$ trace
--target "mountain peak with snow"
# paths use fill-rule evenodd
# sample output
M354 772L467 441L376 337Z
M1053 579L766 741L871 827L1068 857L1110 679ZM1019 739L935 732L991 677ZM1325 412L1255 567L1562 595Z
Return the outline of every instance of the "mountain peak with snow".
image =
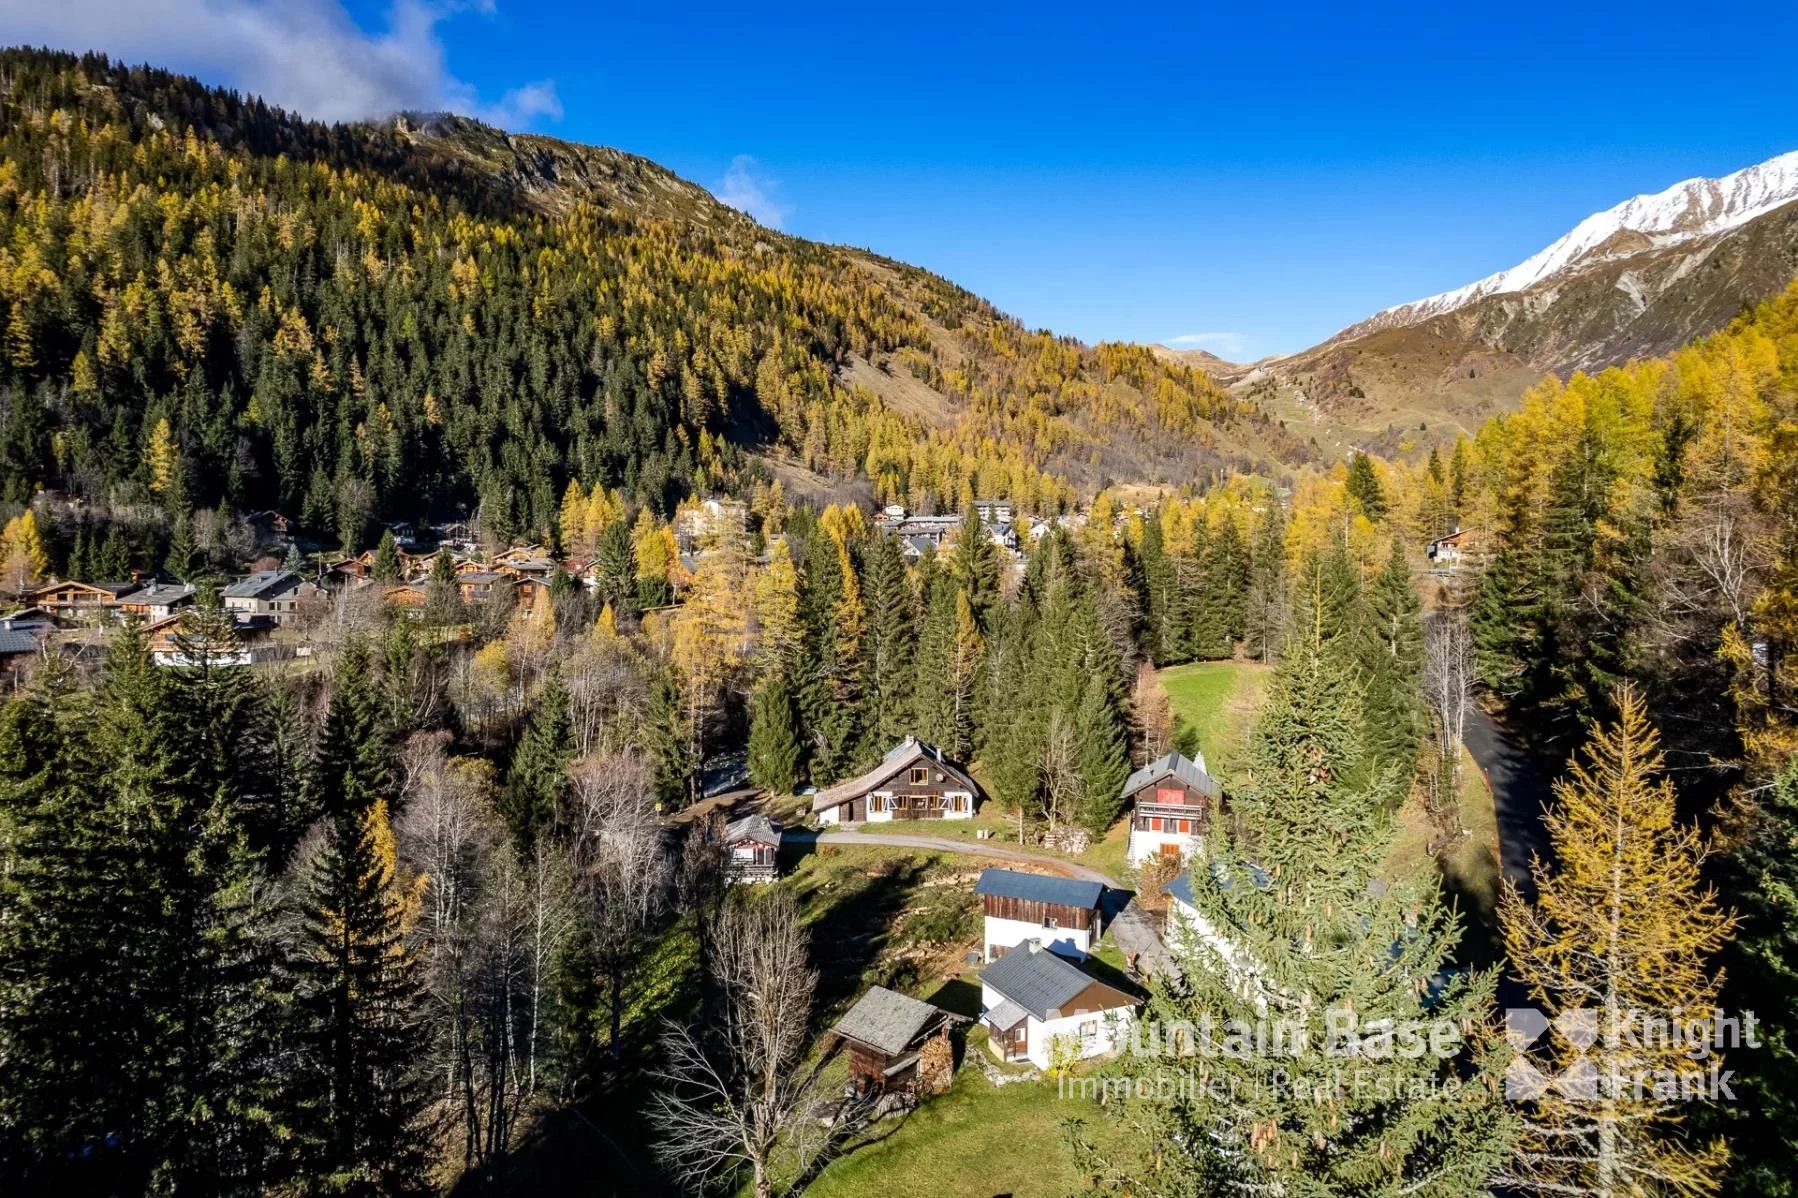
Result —
M1651 250L1663 249L1731 230L1798 199L1798 150L1718 178L1692 178L1656 193L1639 195L1583 220L1564 236L1519 264L1459 288L1383 310L1337 334L1331 341L1345 340L1386 329L1407 326L1457 310L1488 296L1521 292L1585 268Z

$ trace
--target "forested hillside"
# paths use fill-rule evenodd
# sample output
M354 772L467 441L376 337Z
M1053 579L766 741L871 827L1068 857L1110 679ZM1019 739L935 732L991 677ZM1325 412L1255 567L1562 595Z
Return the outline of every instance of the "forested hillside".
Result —
M912 268L771 233L644 160L439 118L350 127L313 124L167 73L17 49L0 55L0 309L4 317L2 499L17 503L42 486L63 489L122 515L189 507L280 508L317 532L356 545L374 518L475 511L494 536L549 535L566 480L602 481L664 511L685 492L735 486L781 462L825 483L865 475L879 498L957 510L973 495L1006 495L1033 509L1058 509L1106 477L1184 477L1270 462L1294 448L1277 427L1202 375L1128 346L1087 347L1024 329L965 292Z

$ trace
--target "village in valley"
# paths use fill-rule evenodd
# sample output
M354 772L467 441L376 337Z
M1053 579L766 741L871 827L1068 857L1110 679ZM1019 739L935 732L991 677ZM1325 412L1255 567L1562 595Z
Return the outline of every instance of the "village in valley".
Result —
M1121 814L1110 828L1084 829L1064 812L999 811L971 765L908 731L872 764L845 778L780 794L752 784L741 751L722 751L694 771L685 800L665 809L663 839L672 858L694 837L718 842L730 883L797 888L827 960L840 952L845 976L821 977L818 990L834 1014L812 1048L840 1074L841 1098L811 1100L825 1124L855 1119L863 1137L836 1146L843 1164L818 1178L822 1194L866 1157L906 1159L908 1135L865 1130L884 1120L906 1121L935 1104L986 1106L1024 1132L1062 1118L1052 1083L1115 1057L1126 1044L1155 970L1172 968L1169 946L1196 936L1228 950L1193 902L1193 886L1212 883L1203 866L1207 833L1230 809L1226 782L1208 769L1200 730L1237 758L1269 673L1261 662L1240 660L1177 666L1138 678L1142 750L1112 803ZM347 639L399 621L453 651L548 638L570 596L587 596L598 637L620 638L620 618L598 592L606 583L598 544L624 520L624 505L596 487L591 499L571 488L569 525L598 512L579 539L589 552L557 553L539 542L486 547L466 523L384 529L377 546L352 555L322 551L278 512L251 512L235 529L246 570L221 578L139 574L129 579L54 578L18 589L19 607L0 619L0 651L14 667L54 653L77 661L113 627L136 625L158 665L294 670L328 664ZM631 530L633 562L657 574L634 582L650 603L631 614L636 637L667 637L689 607L717 601L694 592L723 561L743 588L788 554L785 534L749 536L779 522L739 501L714 498L685 503L665 526L645 520ZM875 512L859 535L891 541L910 572L951 553L969 528L989 545L1010 589L1045 536L1083 533L1094 512L1032 518L1004 500L977 500L964 515L915 515L893 505ZM1142 508L1104 501L1097 510L1108 540L1154 516ZM223 611L206 640L195 639L190 618L205 603ZM761 629L745 617L727 656L749 654ZM860 892L902 877L902 894L866 904ZM1456 536L1429 544L1428 561L1451 563ZM1055 1147L1043 1177L1060 1179L1070 1165ZM857 523L862 513L832 507L828 520ZM528 705L534 692L522 679L516 697ZM36 505L54 521L53 496ZM1019 1116L1025 1093L1041 1101Z

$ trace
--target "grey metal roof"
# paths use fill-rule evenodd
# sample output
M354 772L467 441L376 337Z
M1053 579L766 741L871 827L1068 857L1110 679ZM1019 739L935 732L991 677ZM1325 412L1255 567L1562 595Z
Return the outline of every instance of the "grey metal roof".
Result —
M1025 1019L1028 1013L1020 1006L1007 998L985 1014L984 1021L992 1028L1001 1032L1008 1031L1016 1027L1018 1023Z
M1164 776L1172 775L1206 796L1216 798L1222 791L1214 779L1194 762L1177 752L1171 752L1138 769L1129 776L1124 785L1125 795L1133 794Z
M899 1054L942 1013L938 1007L882 987L876 986L867 991L835 1026L834 1030L840 1035L875 1048L888 1055Z
M1099 980L1046 948L1033 949L1027 943L1012 949L986 967L981 976L982 982L1038 1019L1050 1019L1090 986ZM1125 995L1125 1000L1112 1006L1134 1005Z
M191 585L179 584L158 584L139 592L132 596L134 603L155 606L166 605L193 598L195 591Z
M1104 887L1102 883L993 868L988 868L981 874L975 889L977 894L1059 905L1082 909L1096 908L1103 895Z
M1191 885L1190 870L1182 873L1162 886L1163 893L1180 901L1189 906L1195 905Z
M298 586L301 580L298 574L284 570L267 570L254 573L227 586L221 593L224 598L235 598L260 599Z
M756 812L731 821L725 828L724 839L727 844L743 840L753 840L778 845L781 838L781 826L761 812Z
M32 652L37 649L37 640L31 633L21 630L0 627L0 655L13 655Z

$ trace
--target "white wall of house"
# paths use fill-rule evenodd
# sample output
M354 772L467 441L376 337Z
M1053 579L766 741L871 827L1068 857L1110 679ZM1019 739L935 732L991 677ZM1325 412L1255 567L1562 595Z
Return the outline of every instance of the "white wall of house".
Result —
M1140 866L1144 861L1160 852L1163 846L1172 845L1179 847L1183 859L1193 856L1201 848L1202 840L1197 833L1160 832L1138 829L1134 825L1130 828L1127 851L1127 862L1132 866Z
M822 825L838 825L841 821L844 806L831 806L817 813L818 822Z
M1109 1054L1128 1041L1135 1012L1128 1006L1107 1011L1089 1012L1041 1021L1033 1014L1027 1016L1027 1058L1040 1069L1050 1068L1054 1037L1066 1036L1081 1045L1080 1060ZM982 984L982 1015L1005 1002L1005 997L990 986Z
M984 957L989 962L994 959L993 946L1003 946L1009 949L1033 939L1041 940L1043 947L1064 956L1084 960L1091 951L1092 931L1066 927L1052 927L1030 921L984 916Z

